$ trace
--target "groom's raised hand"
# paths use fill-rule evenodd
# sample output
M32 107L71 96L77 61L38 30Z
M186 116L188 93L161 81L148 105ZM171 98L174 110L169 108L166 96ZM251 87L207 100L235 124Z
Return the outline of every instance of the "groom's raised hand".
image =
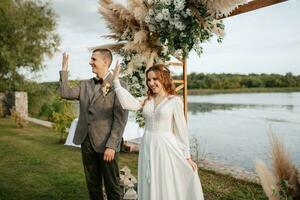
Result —
M115 151L115 150L110 148L106 148L104 153L103 160L109 162L113 160L114 159Z
M63 53L62 66L62 71L67 71L68 69L68 65L69 55L65 52Z

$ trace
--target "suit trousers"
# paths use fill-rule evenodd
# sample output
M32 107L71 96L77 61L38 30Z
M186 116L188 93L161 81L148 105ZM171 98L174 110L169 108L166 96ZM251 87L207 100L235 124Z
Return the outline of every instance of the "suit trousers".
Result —
M104 200L103 193L103 180L104 182L105 189L107 196L107 200L122 200L122 190L120 186L120 180L118 164L118 152L115 153L115 158L110 162L104 161L103 158L104 153L100 153L96 152L92 146L88 134L81 146L82 158L87 185L87 187L89 192L90 200Z

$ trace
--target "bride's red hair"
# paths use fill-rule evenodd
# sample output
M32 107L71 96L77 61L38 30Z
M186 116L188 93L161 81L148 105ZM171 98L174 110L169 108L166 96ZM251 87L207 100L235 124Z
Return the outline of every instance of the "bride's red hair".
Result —
M169 69L164 65L162 64L157 64L155 65L154 65L148 69L147 68L146 75L146 79L147 79L148 75L149 72L153 71L156 75L159 81L163 86L164 90L170 95L177 95L177 92L176 92L174 83L172 81L172 77L171 77ZM148 89L147 93L149 97L154 95L153 91L151 90L148 84L148 81L146 80L146 86L147 84Z

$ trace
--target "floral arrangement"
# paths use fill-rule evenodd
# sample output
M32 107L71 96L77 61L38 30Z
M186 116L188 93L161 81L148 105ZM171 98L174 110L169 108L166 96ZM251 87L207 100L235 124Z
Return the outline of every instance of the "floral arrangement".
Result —
M173 55L178 58L186 58L193 48L200 56L202 52L201 43L206 42L215 34L219 37L218 40L220 42L224 34L224 26L222 21L216 20L211 15L204 4L200 3L198 7L194 10L202 17L199 20L195 18L192 11L187 4L187 1L183 0L161 0L154 4L149 10L145 17L145 21L151 33L157 34L162 47L161 56L167 57Z
M146 69L156 63L164 63L169 60L172 55L181 60L186 59L193 48L201 56L202 50L201 44L208 41L216 34L218 42L221 42L224 35L224 23L217 18L229 15L234 9L243 4L248 3L248 0L128 0L127 7L109 0L100 0L99 5L99 12L104 19L108 27L112 32L112 34L104 36L116 40L115 44L93 47L96 48L107 48L119 54L124 58L121 64L125 74L125 79L130 91L134 96L138 97L146 95L145 74ZM142 126L144 121L138 116L136 121Z

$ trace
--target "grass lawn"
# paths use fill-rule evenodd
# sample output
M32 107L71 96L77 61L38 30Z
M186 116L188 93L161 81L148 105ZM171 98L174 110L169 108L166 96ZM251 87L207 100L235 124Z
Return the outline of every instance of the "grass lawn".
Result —
M28 127L21 129L11 120L6 118L0 118L0 156L1 160L0 165L0 200L19 200L23 199L30 200L81 200L88 199L88 195L82 165L80 149L59 144L59 135L50 129L31 124ZM260 186L242 181L237 180L228 176L220 175L210 171L200 170L199 171L206 200L240 200L267 199L264 194ZM121 154L119 163L121 168L127 164L136 176L137 170L137 154Z

